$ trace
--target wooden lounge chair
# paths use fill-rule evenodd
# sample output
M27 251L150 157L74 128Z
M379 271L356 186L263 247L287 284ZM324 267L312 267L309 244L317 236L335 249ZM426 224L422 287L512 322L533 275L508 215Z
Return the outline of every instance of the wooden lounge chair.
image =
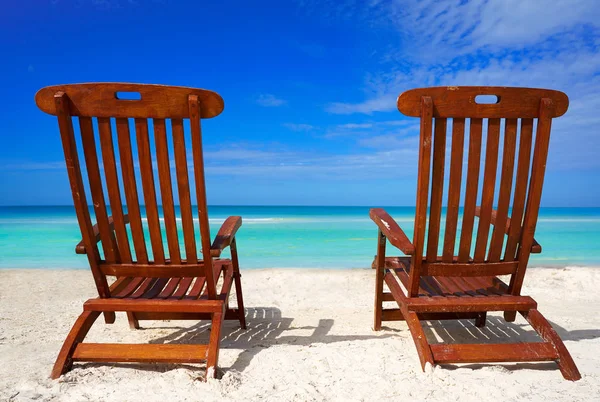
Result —
M412 243L394 220L382 209L371 209L370 216L380 229L377 253L373 266L376 270L376 285L374 329L380 331L382 321L405 320L415 343L423 370L427 364L492 362L555 361L566 380L580 380L578 369L559 336L538 310L534 299L520 294L530 254L542 252L534 237L546 164L552 118L564 115L568 107L568 97L563 93L553 90L495 87L439 87L409 90L400 95L397 104L399 111L406 115L420 118L420 132L416 213ZM477 326L485 326L487 311L503 311L506 321L513 322L518 311L541 337L542 342L483 344L429 344L419 321L474 318ZM445 175L446 133L451 118L451 146L449 150L449 176L446 216L443 243L440 234ZM386 239L408 257L385 257ZM497 103L480 105L475 98L479 95L497 95ZM385 301L395 301L400 309L383 309ZM481 162L482 137L486 137L485 162ZM481 207L477 207L481 172L483 176L480 201ZM468 163L463 174L463 152L468 154ZM497 275L510 275L510 283L503 282ZM461 204L463 206L462 227L458 225ZM503 134L502 152L498 151L502 130ZM478 220L476 233L474 227L476 215ZM390 291L384 293L384 282ZM482 128L487 125L487 135Z
M83 310L64 342L51 374L54 379L71 369L73 361L102 362L140 362L207 363L206 376L216 376L221 328L224 319L239 320L241 327L246 328L235 236L242 222L241 217L230 217L225 221L211 246L205 186L200 119L217 116L223 109L223 99L214 92L193 88L138 84L90 83L45 87L36 94L36 103L42 111L57 116L76 214L83 237L75 252L87 255L99 297L84 302ZM166 320L171 319L212 320L208 345L158 344L115 344L83 343L84 338L99 315L103 312L106 324L115 322L115 312L126 312L131 326L138 329L138 320ZM201 251L197 247L191 192L195 189L197 200ZM155 183L156 176L160 187L167 251L163 243ZM187 156L184 129L186 119L191 129L191 159ZM238 309L228 307L228 299L234 281ZM180 217L186 256L181 255L177 221ZM177 184L181 217L176 213L172 182ZM88 207L87 184L93 201L96 224L92 220ZM144 209L138 193L138 178L135 167L138 161ZM220 259L221 251L230 246L231 259ZM80 140L85 167L80 163L77 144ZM173 160L169 154L169 136L173 145ZM73 116L78 118L78 131L73 128ZM117 277L110 286L107 277ZM148 132L153 131L154 147ZM151 247L147 247L146 239L149 234ZM193 178L193 187L189 181L189 173ZM137 146L132 147L132 136ZM188 173L188 164L194 166Z

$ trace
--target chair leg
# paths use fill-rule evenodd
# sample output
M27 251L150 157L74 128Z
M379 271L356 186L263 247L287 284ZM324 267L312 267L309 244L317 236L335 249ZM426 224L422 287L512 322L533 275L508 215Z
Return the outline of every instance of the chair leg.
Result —
M475 320L475 326L481 328L481 327L485 327L486 321L487 312L479 312Z
M211 326L211 330L207 354L207 361L206 374L205 379L208 379L209 377L216 378L217 374L218 364L218 357L220 344L222 323L223 321L223 312L213 313L212 321Z
M84 311L77 319L63 344L55 363L50 376L51 379L56 379L71 369L72 365L72 356L77 344L83 341L95 321L101 313L97 311Z
M105 322L107 324L112 324L115 322L116 318L115 312L111 312L105 312L103 313Z
M242 329L246 329L245 310L243 300L243 296L241 282L241 276L239 273L235 275L235 282L236 294L238 309L238 313L240 325Z
M130 329L138 329L140 328L139 323L135 315L135 313L131 312L127 312L128 321L129 323Z
M557 363L564 378L571 381L576 381L582 378L571 356L559 335L555 331L550 324L536 308L525 312L520 312L523 316L540 336L543 340L552 344L558 353L559 357Z
M516 311L505 311L504 314L504 318L506 322L514 322L516 318Z
M421 364L422 370L425 371L426 363L430 363L433 367L434 363L434 360L432 352L430 347L427 341L426 336L422 328L419 318L415 312L408 311L404 315L405 319L410 331L418 353Z
M385 260L386 238L380 230L378 232L378 237L377 254L374 263L376 271L375 288L374 313L374 320L373 329L377 331L381 330L382 323L383 303L383 288L385 272Z
M376 267L377 271L376 276L374 308L374 320L373 329L376 331L380 331L382 326L383 300L383 270Z
M239 268L239 262L238 258L237 249L236 239L233 238L230 246L232 261L234 272L235 285L237 302L238 306L238 312L240 325L242 329L246 329L245 310L243 301L243 297L241 281L241 276Z

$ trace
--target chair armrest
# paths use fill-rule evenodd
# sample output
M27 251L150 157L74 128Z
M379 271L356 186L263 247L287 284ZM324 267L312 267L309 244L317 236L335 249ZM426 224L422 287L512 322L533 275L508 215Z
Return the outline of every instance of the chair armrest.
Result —
M542 247L534 238L530 252L533 253L542 253ZM504 231L505 234L509 234L511 223L511 218L507 216ZM497 210L492 210L491 217L491 224L496 226L497 214ZM481 208L476 206L475 212L475 216L480 217Z
M82 239L76 246L75 250L76 254L86 254L86 249ZM99 231L98 224L93 225L93 234L97 244L100 240L100 235ZM111 215L108 219L109 227L111 231L114 231L114 223L113 218ZM124 223L127 224L130 222L128 214L124 214Z
M392 217L384 210L380 208L375 208L370 210L369 216L376 224L384 235L385 235L392 245L402 251L406 255L413 255L415 250L414 246L400 227Z
M242 218L239 216L229 216L224 222L218 232L212 244L211 249L211 257L219 257L223 250L231 245L237 231L242 225Z

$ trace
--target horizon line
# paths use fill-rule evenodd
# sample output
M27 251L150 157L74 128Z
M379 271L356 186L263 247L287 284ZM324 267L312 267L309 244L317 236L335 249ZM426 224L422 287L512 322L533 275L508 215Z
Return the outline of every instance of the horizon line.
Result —
M416 208L416 205L334 205L319 205L297 204L211 204L207 207L318 207L351 208ZM0 208L34 207L74 207L74 204L24 204L20 205L0 205ZM540 206L540 209L545 208L600 208L600 204L596 206ZM145 204L139 204L140 207L145 207ZM93 204L88 204L88 207L93 207ZM192 207L197 207L197 204L192 204ZM443 208L447 208L447 204L441 207ZM162 204L158 204L157 207L162 207ZM175 204L176 207L180 207L180 204ZM458 208L464 208L462 206Z

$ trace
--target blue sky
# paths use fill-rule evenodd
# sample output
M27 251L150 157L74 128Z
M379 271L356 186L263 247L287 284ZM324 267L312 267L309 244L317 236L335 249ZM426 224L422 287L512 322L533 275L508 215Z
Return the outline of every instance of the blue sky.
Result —
M438 85L509 85L553 88L567 92L571 100L570 111L554 123L543 204L547 206L600 206L600 174L600 9L594 0L555 0L542 5L537 1L365 1L213 1L37 0L4 5L0 18L0 81L4 95L0 101L0 205L71 204L56 120L38 110L32 98L37 90L45 85L94 81L121 81L195 86L218 91L227 105L222 116L203 122L210 204L415 205L417 143L416 119L405 118L394 108L398 93L414 87Z

